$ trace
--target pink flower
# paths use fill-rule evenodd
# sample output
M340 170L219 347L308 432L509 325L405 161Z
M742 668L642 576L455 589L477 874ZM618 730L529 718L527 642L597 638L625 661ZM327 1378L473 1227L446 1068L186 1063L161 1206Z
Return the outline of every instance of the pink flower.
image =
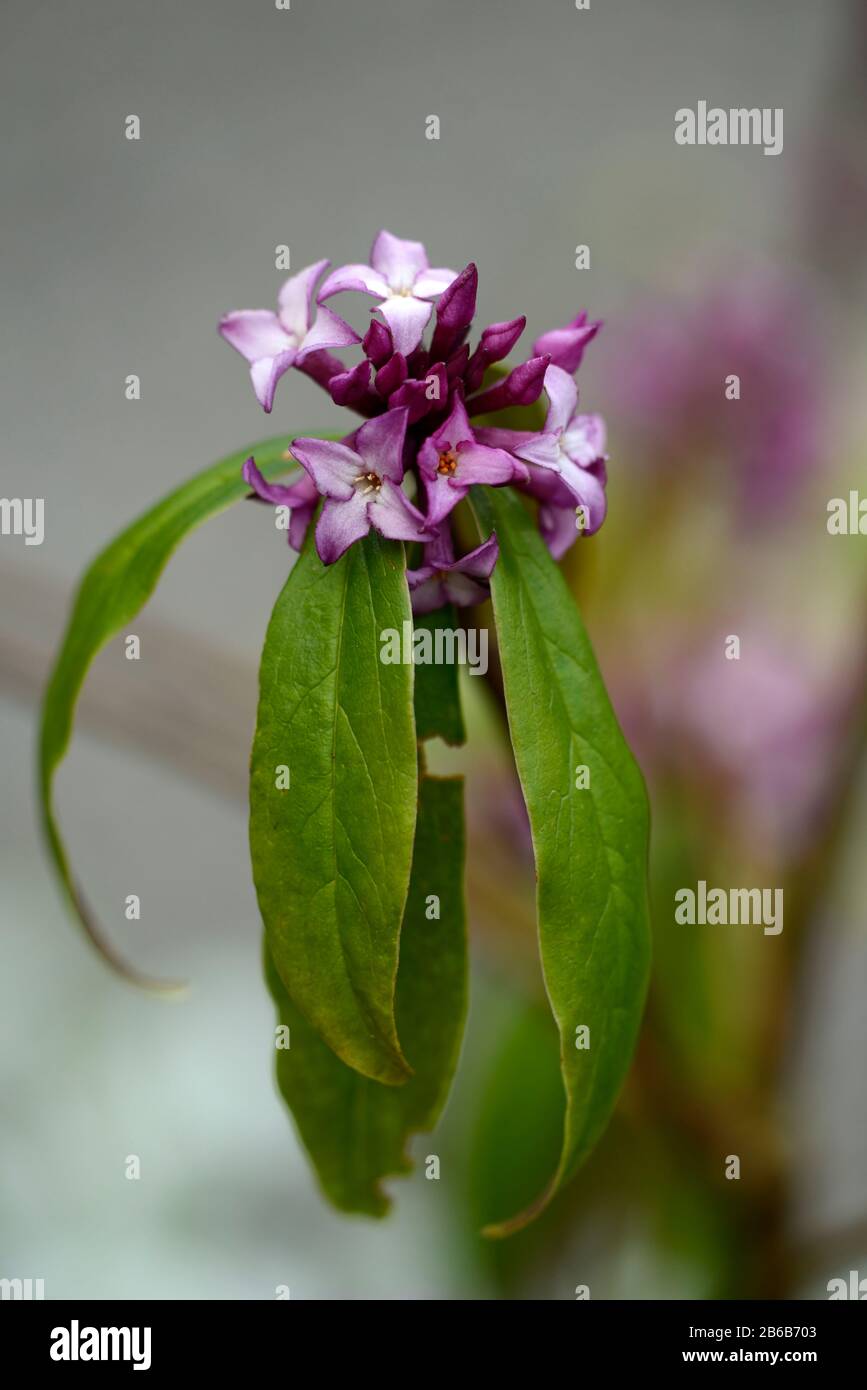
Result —
M294 365L300 365L309 354L324 349L349 346L360 342L358 334L340 318L328 309L320 308L314 322L312 316L314 285L320 274L330 263L323 259L286 280L279 293L277 313L266 310L244 310L228 313L220 320L218 332L250 363L250 373L256 397L267 413L271 412L277 381Z
M338 293L351 290L371 295L380 301L378 306L391 332L395 351L407 356L418 346L432 313L432 301L446 289L456 277L456 272L446 269L430 269L424 244L399 238L382 229L374 239L370 255L370 265L349 264L335 270L327 277L319 293L319 303Z
M311 438L296 439L292 445L292 451L326 500L316 528L316 546L323 563L330 564L337 560L351 544L374 528L387 538L398 540L421 540L433 534L422 515L409 501L400 486L404 473L403 455L408 413L403 407L369 420L352 437L353 445Z
M460 390L456 390L451 412L445 421L423 443L418 455L418 466L426 489L429 523L439 523L456 506L473 483L496 485L527 477L527 470L515 459L502 449L488 447L478 442L470 425Z
M488 597L487 582L498 559L498 543L494 533L481 545L458 560L454 559L454 552L449 525L445 523L438 528L434 538L426 547L423 566L416 570L408 570L407 578L412 597L413 613L420 614L434 611L448 604L458 607L479 605Z

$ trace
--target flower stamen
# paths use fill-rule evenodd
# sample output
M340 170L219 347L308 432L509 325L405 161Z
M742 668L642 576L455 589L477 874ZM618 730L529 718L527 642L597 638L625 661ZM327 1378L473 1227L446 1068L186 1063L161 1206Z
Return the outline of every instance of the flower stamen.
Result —
M446 476L450 476L454 474L456 470L458 461L456 455L450 447L439 455L439 459L437 467L437 472L441 475Z
M373 492L381 491L382 481L378 474L372 471L366 473L360 474L355 480L356 485L362 485L362 495L366 496Z

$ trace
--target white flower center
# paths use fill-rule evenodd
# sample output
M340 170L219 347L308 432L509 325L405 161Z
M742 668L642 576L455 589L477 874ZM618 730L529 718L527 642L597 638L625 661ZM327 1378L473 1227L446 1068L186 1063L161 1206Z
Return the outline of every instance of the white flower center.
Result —
M371 470L358 475L354 481L355 486L360 488L363 496L379 492L382 486L382 480L376 472Z

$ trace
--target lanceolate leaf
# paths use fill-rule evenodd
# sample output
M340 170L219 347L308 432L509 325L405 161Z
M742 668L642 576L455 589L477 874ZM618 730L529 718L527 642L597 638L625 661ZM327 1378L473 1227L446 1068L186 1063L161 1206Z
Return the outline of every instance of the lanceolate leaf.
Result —
M380 1179L410 1170L405 1144L412 1133L432 1129L443 1106L457 1063L466 1010L466 945L463 900L464 837L461 778L437 779L424 777L421 782L411 882L401 936L400 962L395 1003L398 1032L414 1076L402 1087L387 1086L368 1079L339 1060L291 1002L265 945L266 977L277 1008L279 1023L289 1028L289 1047L276 1051L278 1086L291 1110L327 1197L342 1210L382 1216L390 1204L380 1187Z
M537 896L540 948L546 986L560 1034L561 1069L566 1097L563 1144L559 1165L548 1187L528 1210L487 1229L489 1234L504 1235L528 1223L574 1173L606 1125L631 1058L646 993L650 945L647 899L648 808L643 780L616 722L581 619L564 581L519 499L505 490L473 489L473 501L484 535L496 527L501 553L492 577L492 594L511 736L531 826L538 880Z
M378 1080L399 1085L409 1074L399 1043L393 1015L400 926L408 889L416 814L417 768L412 664L382 662L383 634L411 621L402 544L382 540L375 532L354 544L334 565L324 566L315 550L312 533L275 606L262 654L258 719L252 755L250 839L254 879L272 958L294 1004L343 1062Z
M148 979L126 964L102 936L70 868L53 809L53 778L69 744L77 700L90 664L98 651L140 611L153 591L165 565L180 541L199 523L245 497L250 491L240 472L244 461L252 453L265 476L272 480L292 467L285 457L287 440L284 436L233 454L185 483L130 526L93 562L80 585L63 643L44 698L40 737L40 785L42 822L52 856L66 896L94 944L106 960L124 976L146 986L173 990L179 986Z

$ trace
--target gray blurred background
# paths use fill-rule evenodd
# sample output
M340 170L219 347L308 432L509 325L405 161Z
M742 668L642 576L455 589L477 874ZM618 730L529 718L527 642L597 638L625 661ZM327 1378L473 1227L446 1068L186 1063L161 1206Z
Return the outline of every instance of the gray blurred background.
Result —
M854 8L843 0L596 0L580 14L569 0L297 0L283 13L268 0L2 1L2 495L46 498L46 539L40 548L0 539L4 654L0 689L2 930L0 1275L45 1278L47 1296L270 1298L282 1283L297 1297L441 1297L490 1293L483 1270L467 1268L447 1217L461 1174L399 1183L396 1213L382 1226L336 1217L322 1204L271 1083L271 1010L259 974L259 925L248 867L242 782L255 705L255 661L289 554L258 508L243 506L209 523L182 547L136 630L143 638L143 661L128 664L117 641L98 660L73 751L59 781L59 807L76 865L105 924L140 965L194 982L189 1001L173 1006L138 996L106 974L65 917L36 836L32 788L35 701L78 574L112 535L175 484L220 456L272 432L309 433L332 426L338 412L312 382L294 374L281 382L272 419L262 418L241 360L216 337L218 315L233 308L271 306L281 279L273 248L288 242L294 271L316 259L363 260L378 227L425 242L434 265L480 264L480 321L528 313L530 338L584 307L605 318L611 351L632 302L716 263L759 257L794 265L808 253L795 167L808 165L843 69ZM785 108L785 154L773 159L752 148L703 152L674 145L674 110L698 102ZM616 381L589 360L581 375L587 402L616 417ZM475 987L470 1050L484 1051L484 978ZM574 1269L544 1286L547 1296L571 1297ZM142 921L124 921L123 898L141 894ZM471 1067L454 1105L473 1111ZM141 376L141 401L124 400L126 374ZM575 271L574 247L589 243L592 269ZM125 1157L141 1156L142 1180L124 1179ZM129 113L141 117L141 141L123 138ZM427 115L441 117L440 142L424 139ZM608 1290L632 1287L622 1269Z

